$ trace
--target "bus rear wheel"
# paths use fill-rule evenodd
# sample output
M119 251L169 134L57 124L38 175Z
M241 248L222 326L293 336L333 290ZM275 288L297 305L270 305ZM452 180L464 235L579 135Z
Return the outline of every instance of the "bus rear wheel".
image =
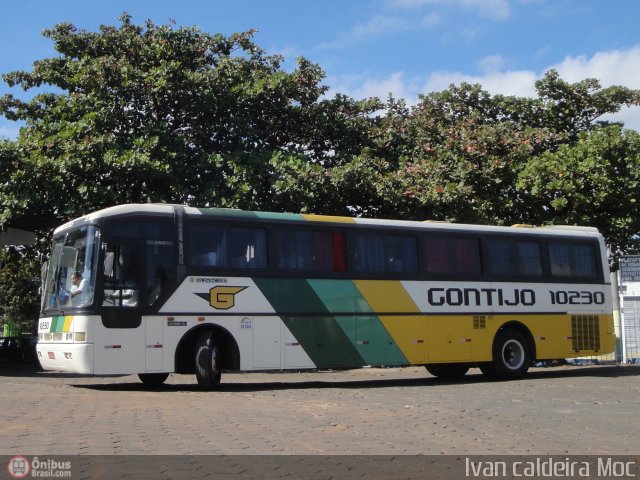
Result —
M524 335L519 331L512 329L506 329L499 332L496 336L493 346L493 358L492 362L480 365L481 371L486 375L495 379L504 380L519 378L525 375L528 370L532 360L531 358L530 347Z
M197 382L200 387L207 390L212 390L220 383L221 373L221 363L220 351L215 341L213 333L209 331L200 332L196 345L195 358L195 366Z
M425 367L430 374L440 379L445 380L458 380L464 377L469 369L469 367L464 364L457 364L437 364L425 365Z
M163 384L168 377L170 373L145 373L143 374L138 374L139 378L144 385L151 387L158 387Z

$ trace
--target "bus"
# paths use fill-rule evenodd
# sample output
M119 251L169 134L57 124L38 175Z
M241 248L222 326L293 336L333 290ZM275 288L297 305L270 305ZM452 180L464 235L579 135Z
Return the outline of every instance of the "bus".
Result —
M265 212L159 204L130 204L103 209L66 223L54 231L50 258L43 268L42 302L37 353L43 369L94 375L137 374L144 384L161 385L171 373L194 374L203 389L215 389L223 371L268 371L423 366L436 377L458 379L474 366L493 379L511 379L523 376L534 362L604 354L615 350L611 287L605 243L595 227L488 226Z

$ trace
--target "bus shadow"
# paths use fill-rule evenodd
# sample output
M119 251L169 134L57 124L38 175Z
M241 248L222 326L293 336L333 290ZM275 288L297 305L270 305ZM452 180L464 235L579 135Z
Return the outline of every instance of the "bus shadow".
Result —
M227 383L223 382L212 392L202 390L196 383L167 383L157 387L150 387L139 382L76 384L69 385L76 388L104 391L123 391L184 392L214 393L219 392L252 392L294 390L353 389L404 388L410 388L443 385L449 385L483 383L497 383L483 375L477 370L473 370L461 380L445 381L430 376L425 372L425 378L393 378L358 380L318 380L288 381ZM531 381L539 381L544 379L589 377L612 378L635 376L640 376L640 366L601 366L537 369L530 371L526 377L514 381L522 382ZM174 381L180 377L173 377Z
M36 378L60 378L64 379L71 378L96 378L96 375L48 371L43 370L39 364L34 363L0 362L0 378L7 377L16 377L27 378L31 377ZM113 378L118 377L123 377L126 375L104 375L103 377L109 377Z
M189 383L167 383L157 387L150 387L140 383L117 383L82 385L76 384L71 387L104 391L126 391L189 392L208 393L235 392L239 393L268 391L293 390L352 389L364 389L406 387L419 387L444 383L432 377L425 376L426 378L400 379L359 380L341 381L327 381L315 380L291 382L274 382L230 383L222 383L213 391L202 390L197 384Z

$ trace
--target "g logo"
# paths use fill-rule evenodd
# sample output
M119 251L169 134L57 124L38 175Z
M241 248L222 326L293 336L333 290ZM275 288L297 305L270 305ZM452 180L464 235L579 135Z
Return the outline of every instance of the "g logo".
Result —
M219 310L227 310L235 306L235 295L249 287L243 286L239 287L235 286L217 286L209 289L209 302L212 307Z

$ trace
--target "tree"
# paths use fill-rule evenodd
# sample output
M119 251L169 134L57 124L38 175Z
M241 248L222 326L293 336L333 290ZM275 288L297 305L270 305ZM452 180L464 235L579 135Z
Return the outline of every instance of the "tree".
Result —
M640 231L640 216L637 209L640 204L640 133L630 130L625 130L615 124L589 132L580 132L575 143L560 146L557 151L548 151L530 159L524 169L520 172L517 185L519 189L529 191L538 200L537 209L530 214L537 224L591 225L598 228L605 237L614 257L637 247L637 236Z
M398 217L421 220L429 218L462 222L500 224L529 223L550 223L551 219L540 214L547 199L543 190L526 186L524 170L531 171L530 162L537 163L541 154L552 155L605 131L622 133L621 128L606 130L613 125L600 119L603 114L616 112L624 105L639 105L640 95L638 91L622 87L601 88L597 80L589 79L571 84L561 80L556 71L550 71L536 84L538 98L523 98L489 94L479 85L452 85L447 90L422 96L417 105L408 109L402 101L390 100L387 105L387 116L380 120L374 147L366 149L371 157L367 163L378 176L367 173L367 177L375 180L382 203L378 211L392 212ZM631 142L619 141L619 162L627 162L630 170L635 159ZM609 228L608 240L614 242L613 251L623 249L630 232L622 229L615 233ZM598 217L583 216L579 219L563 217L563 221L593 224ZM610 184L612 196L623 194L622 183Z
M368 141L370 115L380 106L376 100L356 101L343 95L325 97L328 88L320 83L325 76L320 67L301 57L292 73L282 70L282 57L268 55L253 42L253 31L224 36L204 33L195 28L178 28L173 25L133 24L130 15L123 14L119 26L101 26L98 32L83 31L66 22L44 31L60 55L35 62L31 71L9 72L2 77L11 86L39 92L28 102L10 94L0 98L0 113L9 119L25 121L16 142L0 141L0 228L11 224L36 230L43 246L52 227L95 209L128 202L162 202L276 210L297 209L273 188L291 158L309 165L342 165ZM37 248L4 253L1 305L7 314L21 319L37 305L31 295L18 295L15 285L10 285L10 275L33 279Z
M0 100L0 113L11 119L26 121L14 148L20 161L9 164L10 179L2 185L0 193L13 218L48 215L49 219L41 225L46 228L94 209L125 202L173 202L205 206L276 207L268 196L274 173L269 158L283 154L303 154L309 162L340 163L367 143L368 115L378 107L377 101L355 101L342 95L323 99L328 88L320 84L324 74L318 66L302 58L292 73L281 70L282 57L268 55L252 41L253 31L228 36L204 34L196 28L176 28L170 25L157 26L149 21L138 27L124 14L119 27L101 26L99 32L87 32L65 22L43 33L53 41L59 56L35 62L31 72L12 72L2 76L7 83L27 90L45 86L49 89L26 102L8 94Z
M8 324L14 331L28 333L35 333L35 319L37 319L39 307L39 294L38 290L40 275L40 266L33 246L26 249L10 247L0 250L0 327Z

